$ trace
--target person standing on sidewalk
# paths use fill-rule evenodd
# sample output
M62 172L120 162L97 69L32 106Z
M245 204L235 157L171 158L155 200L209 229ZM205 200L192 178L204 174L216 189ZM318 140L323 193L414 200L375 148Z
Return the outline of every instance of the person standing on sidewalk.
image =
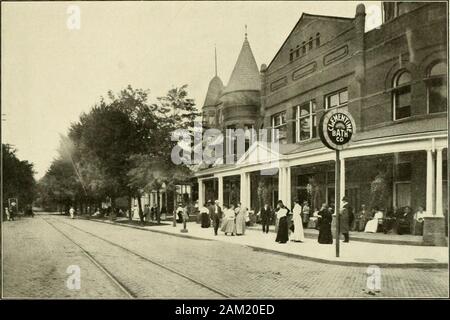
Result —
M307 227L309 220L310 208L308 204L308 201L304 201L302 210L303 226L305 228Z
M234 236L236 232L235 217L234 205L232 203L228 209L224 204L224 218L221 230L223 232L224 232L226 236L228 233L232 236Z
M269 228L270 222L272 215L272 211L267 202L262 209L260 213L261 217L262 229L263 233L267 233L269 232Z
M319 214L319 231L318 242L321 244L332 244L333 240L331 228L332 218L332 211L325 202L320 209L318 216Z
M9 220L10 222L10 212L8 207L5 207L6 218L8 222Z
M236 213L236 235L244 235L245 233L246 226L245 221L246 208L242 207L240 203L239 202L235 211Z
M282 201L283 200L278 200L277 207L276 215L278 220L278 229L277 233L276 242L284 244L285 243L289 240L288 233L288 215L289 211L284 205Z
M293 237L290 241L299 242L303 242L304 240L303 222L302 219L302 209L300 205L300 201L295 199L294 204L295 202L293 210L292 208L293 216L293 222L294 228Z
M69 210L69 212L71 219L74 219L75 210L72 205Z
M222 210L217 200L216 200L214 205L213 208L212 220L213 219L214 234L217 236L218 230L220 225L220 221L222 216Z
M350 214L348 200L345 196L342 200L342 206L340 214L340 231L344 236L344 242L347 243L349 242L349 238L350 220Z

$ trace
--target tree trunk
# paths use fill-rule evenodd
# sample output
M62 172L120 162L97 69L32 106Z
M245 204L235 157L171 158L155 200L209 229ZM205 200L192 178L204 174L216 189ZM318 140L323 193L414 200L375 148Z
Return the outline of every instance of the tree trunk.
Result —
M143 217L142 202L141 200L141 196L139 193L138 195L138 199L137 197L138 203L138 209L140 221L143 225L144 222Z
M130 196L128 196L128 205L129 211L128 218L130 222L132 219L133 214L132 201L132 197Z

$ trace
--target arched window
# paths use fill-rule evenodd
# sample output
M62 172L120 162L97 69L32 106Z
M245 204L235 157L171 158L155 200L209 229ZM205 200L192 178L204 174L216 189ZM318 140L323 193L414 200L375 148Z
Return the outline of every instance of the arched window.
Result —
M411 116L411 75L407 70L403 70L395 76L393 84L393 112L394 120L402 119Z
M307 49L312 50L313 48L313 39L311 36L309 39L308 46L309 48Z
M302 43L302 54L305 55L306 53L306 43L304 40Z
M438 61L431 66L428 71L428 76L426 80L427 90L427 95L428 113L432 113L443 112L447 110L447 87L446 78L447 68L446 63L442 61Z
M296 48L295 52L295 56L297 59L300 55L299 51L300 51L299 45L297 45Z
M293 61L294 57L294 54L293 49L290 49L290 54L289 55L290 61Z
M316 36L316 47L319 47L320 45L320 33L317 33Z

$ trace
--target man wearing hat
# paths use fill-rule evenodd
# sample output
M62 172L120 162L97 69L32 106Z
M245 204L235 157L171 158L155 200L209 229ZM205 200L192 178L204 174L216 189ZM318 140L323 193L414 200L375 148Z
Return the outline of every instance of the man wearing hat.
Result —
M340 231L344 236L344 242L348 243L349 241L350 218L349 213L350 215L348 200L347 196L342 198L342 203L340 213Z
M218 200L216 200L214 204L214 205L211 206L212 210L212 213L210 209L210 211L213 222L214 232L215 235L217 235L219 226L220 226L220 221L222 217L222 210L219 204Z

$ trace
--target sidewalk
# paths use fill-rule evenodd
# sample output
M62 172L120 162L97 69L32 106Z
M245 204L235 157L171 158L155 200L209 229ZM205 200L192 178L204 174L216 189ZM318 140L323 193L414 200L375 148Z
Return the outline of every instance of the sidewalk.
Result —
M192 221L187 224L188 233L181 233L182 223L174 227L166 221L164 225L143 226L124 224L119 219L115 222L91 218L90 220L136 228L183 237L221 241L250 247L257 250L325 263L343 265L361 266L376 265L380 267L407 267L448 268L448 247L435 247L408 245L372 243L368 242L352 241L348 243L340 242L340 258L335 257L335 244L331 245L319 244L316 239L306 237L304 244L291 242L284 244L275 243L275 233L262 234L262 231L249 228L243 236L226 236L220 230L218 236L214 236L213 228L202 229L200 225Z

